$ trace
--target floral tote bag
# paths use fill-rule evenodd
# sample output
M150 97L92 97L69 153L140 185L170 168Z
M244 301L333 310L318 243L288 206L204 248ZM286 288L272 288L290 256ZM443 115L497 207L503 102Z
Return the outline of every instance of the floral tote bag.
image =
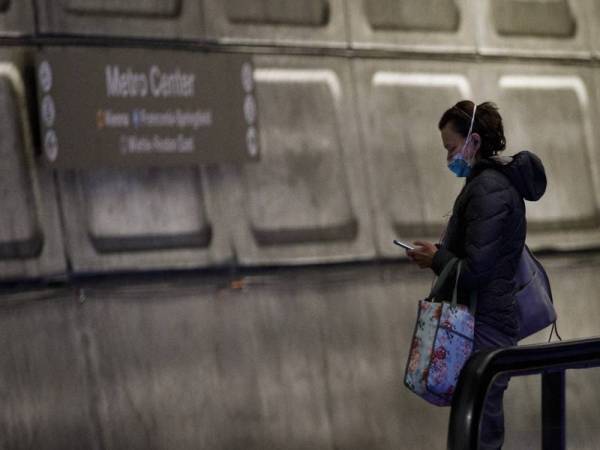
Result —
M417 318L405 373L404 383L412 391L430 403L440 406L449 406L462 368L471 354L473 347L475 298L472 293L470 307L457 304L457 286L462 263L456 258L448 263L438 278L427 299L419 301ZM441 301L436 297L454 267L457 267L455 283L451 302Z

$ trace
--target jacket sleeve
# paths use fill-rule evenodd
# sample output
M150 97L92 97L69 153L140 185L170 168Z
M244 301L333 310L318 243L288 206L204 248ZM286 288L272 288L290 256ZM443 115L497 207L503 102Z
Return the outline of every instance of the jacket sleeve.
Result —
M505 243L507 221L512 210L510 199L510 191L500 182L493 180L486 180L486 183L479 183L475 186L466 203L464 212L465 236L465 250L466 256L462 261L461 275L459 281L459 288L467 290L479 289L490 281L494 273L494 268L498 262L501 249ZM433 258L432 268L438 275L443 268L455 255L446 248L440 248Z

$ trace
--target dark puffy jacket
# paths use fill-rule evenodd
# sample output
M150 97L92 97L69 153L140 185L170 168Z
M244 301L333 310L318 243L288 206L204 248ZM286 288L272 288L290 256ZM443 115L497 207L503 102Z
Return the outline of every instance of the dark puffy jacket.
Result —
M526 233L525 200L536 201L542 196L546 188L546 178L543 166L539 158L530 152L524 151L517 154L507 164L495 159L484 159L476 164L456 200L446 233L438 251L434 256L432 269L438 274L454 255L463 261L458 288L461 303L468 303L468 291L477 290L476 320L491 326L510 336L516 336L518 332L518 323L514 295L514 278L518 262L525 242ZM450 295L451 286L447 286L445 296Z

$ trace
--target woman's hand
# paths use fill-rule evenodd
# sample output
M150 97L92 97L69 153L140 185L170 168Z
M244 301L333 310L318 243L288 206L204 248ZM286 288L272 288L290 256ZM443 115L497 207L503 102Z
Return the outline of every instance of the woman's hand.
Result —
M432 265L433 258L435 254L438 250L436 246L432 243L424 241L415 241L414 243L417 247L413 250L408 250L407 254L410 260L414 262L421 268L430 268Z

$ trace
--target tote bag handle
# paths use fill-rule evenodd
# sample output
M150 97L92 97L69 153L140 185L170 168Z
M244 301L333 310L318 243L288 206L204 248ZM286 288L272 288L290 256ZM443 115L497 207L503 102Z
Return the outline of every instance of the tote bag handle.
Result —
M454 267L457 266L455 280L451 303L452 307L456 307L458 300L458 282L460 275L463 261L455 257L448 262L437 279L427 299L427 300L432 301L436 299ZM469 295L470 301L469 309L471 314L474 315L476 310L477 296L476 291L472 290Z
M455 257L449 261L443 269L439 276L436 280L432 289L426 300L432 301L437 298L442 288L445 284L447 280L455 266L459 263L459 259ZM459 273L457 270L457 280ZM456 293L454 291L454 296Z

